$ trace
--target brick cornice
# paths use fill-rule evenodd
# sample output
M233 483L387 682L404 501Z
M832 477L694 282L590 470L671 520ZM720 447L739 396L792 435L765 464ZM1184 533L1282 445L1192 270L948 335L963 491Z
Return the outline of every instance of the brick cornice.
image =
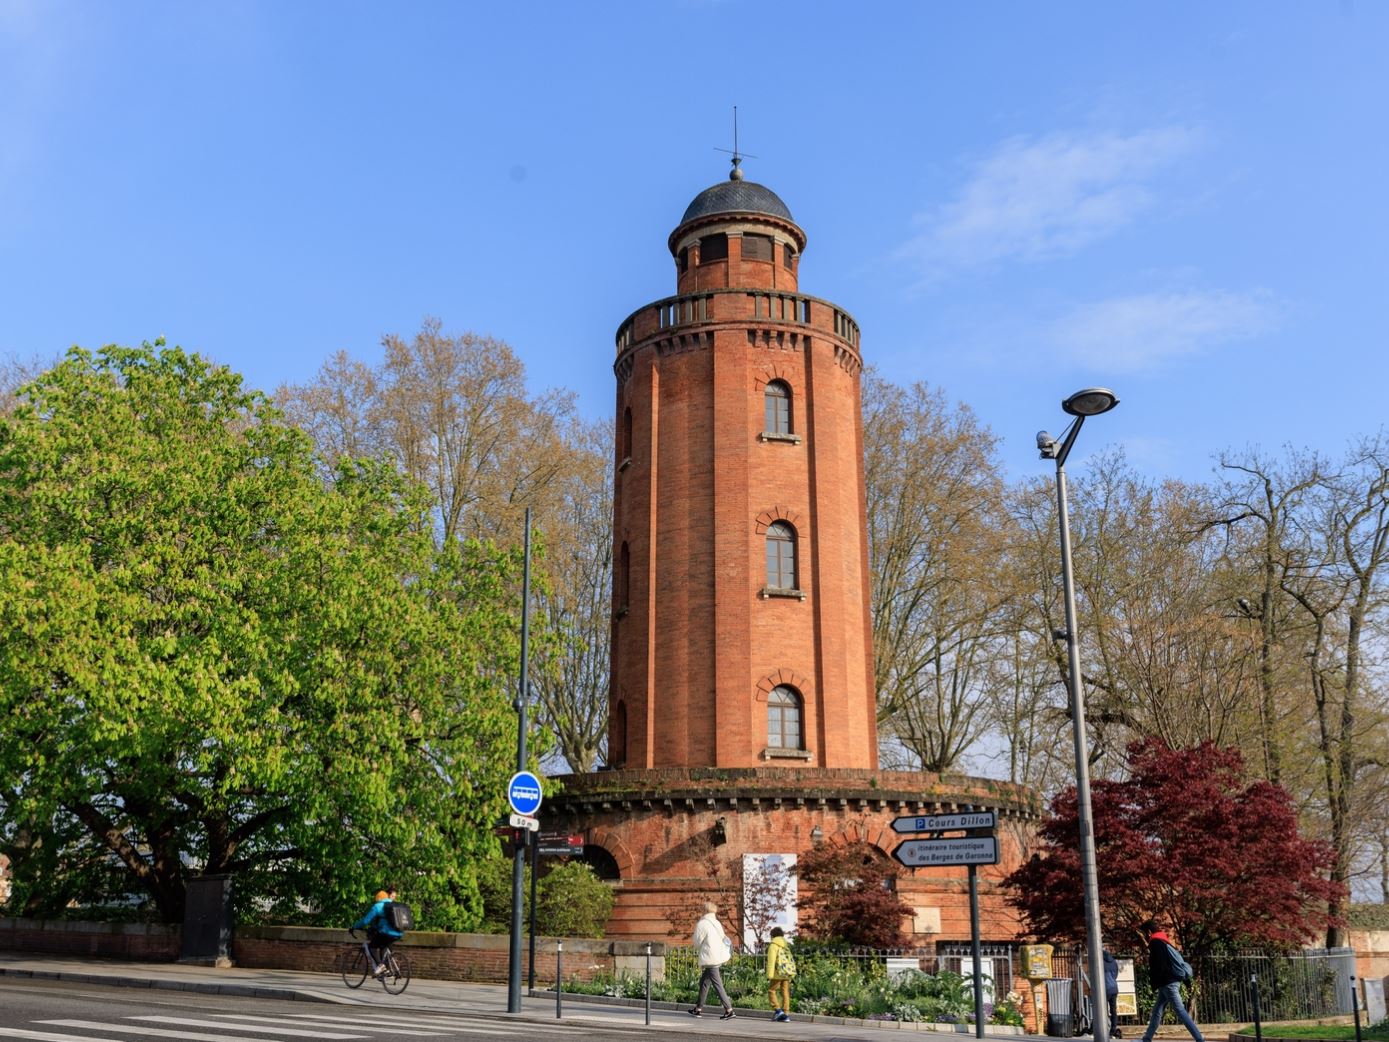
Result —
M1026 787L989 779L918 772L895 772L848 768L770 767L722 768L671 768L620 770L557 777L561 792L547 800L553 811L689 809L767 801L794 806L817 806L867 810L891 810L899 814L954 813L966 808L994 809L1002 819L1030 821L1039 820L1042 809L1039 794Z

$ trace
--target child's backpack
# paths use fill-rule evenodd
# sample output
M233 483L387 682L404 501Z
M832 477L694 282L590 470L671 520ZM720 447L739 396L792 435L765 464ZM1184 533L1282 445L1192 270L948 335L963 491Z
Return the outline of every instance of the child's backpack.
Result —
M403 933L413 929L413 914L409 905L399 902L390 902L385 905L383 912L386 922L394 929Z
M797 971L795 961L789 947L783 947L779 954L775 968L777 972L778 978L790 980L794 978Z

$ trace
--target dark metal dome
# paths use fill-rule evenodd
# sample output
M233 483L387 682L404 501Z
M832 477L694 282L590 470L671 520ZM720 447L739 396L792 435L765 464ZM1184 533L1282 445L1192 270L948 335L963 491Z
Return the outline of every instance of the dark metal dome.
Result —
M774 192L762 185L741 180L727 180L700 192L688 206L680 222L681 226L695 219L711 215L738 212L767 214L795 223L788 208Z

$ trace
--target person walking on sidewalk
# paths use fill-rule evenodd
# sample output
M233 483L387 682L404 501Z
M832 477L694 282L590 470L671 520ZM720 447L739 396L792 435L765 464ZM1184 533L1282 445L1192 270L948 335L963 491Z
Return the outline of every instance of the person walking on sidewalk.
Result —
M795 974L795 964L782 928L772 927L771 938L766 954L766 974L768 979L769 1001L774 1011L773 1021L789 1022L790 996L790 982Z
M1189 968L1156 920L1150 919L1143 924L1142 930L1149 942L1149 972L1150 982L1156 994L1153 1012L1141 1042L1152 1042L1155 1033L1161 1024L1167 1008L1171 1008L1196 1042L1205 1042L1204 1037L1183 1004L1180 991L1181 984L1189 979Z
M1104 949L1102 954L1104 973L1104 989L1108 1014L1109 1036L1113 1038L1122 1038L1122 1033L1117 1023L1118 967L1117 959L1108 949Z
M694 931L693 940L701 970L696 1006L687 1011L691 1016L702 1017L703 1007L711 985L715 990L724 1010L720 1020L734 1019L735 1014L722 980L720 967L731 958L731 944L716 917L717 905L711 901L704 903L705 914L698 920Z

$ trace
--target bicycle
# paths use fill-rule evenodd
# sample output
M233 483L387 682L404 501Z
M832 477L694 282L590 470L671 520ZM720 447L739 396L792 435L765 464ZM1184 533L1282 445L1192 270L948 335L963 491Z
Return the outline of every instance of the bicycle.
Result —
M346 986L352 989L360 988L372 974L367 942L349 944L338 956L338 969ZM384 947L377 965L385 967L385 972L376 978L389 994L400 994L407 988L411 978L409 957L402 953L395 953L389 945Z

